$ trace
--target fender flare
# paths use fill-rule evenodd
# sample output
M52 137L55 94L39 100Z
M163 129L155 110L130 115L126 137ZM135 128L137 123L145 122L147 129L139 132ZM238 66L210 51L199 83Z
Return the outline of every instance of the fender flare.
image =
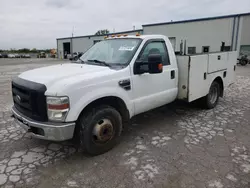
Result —
M119 98L123 101L126 106L129 113L129 116L132 117L134 113L134 106L128 95L126 95L126 94L122 88L120 89L115 88L116 89L115 91L117 92L114 92L114 88L111 87L103 89L105 88L96 89L96 90L85 93L70 110L67 116L66 121L66 122L75 121L76 121L81 113L88 105L97 100L106 97L115 97Z

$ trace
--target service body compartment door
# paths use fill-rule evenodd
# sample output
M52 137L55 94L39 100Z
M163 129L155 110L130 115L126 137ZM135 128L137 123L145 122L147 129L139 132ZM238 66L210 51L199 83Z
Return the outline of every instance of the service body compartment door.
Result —
M208 55L208 68L207 72L210 73L208 74L220 71L226 70L228 65L228 53L226 52L223 52L219 53L213 53Z
M190 56L189 69L189 78L188 97L188 101L190 102L200 98L206 95L207 95L209 87L208 84L206 77L207 77L208 57L208 55L199 55L195 56Z
M189 63L190 57L188 56L176 56L177 58L179 72L178 85L178 99L185 100L187 101L188 99L188 90L189 82L188 84L189 76Z
M224 84L226 85L223 87L226 87L231 84L235 82L236 75L235 72L237 60L237 53L236 51L232 51L227 53L227 73L226 78L227 78Z

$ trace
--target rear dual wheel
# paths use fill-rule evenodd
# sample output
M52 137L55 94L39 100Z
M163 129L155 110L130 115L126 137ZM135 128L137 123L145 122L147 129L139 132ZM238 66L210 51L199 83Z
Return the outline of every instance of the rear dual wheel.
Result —
M214 81L211 85L209 91L209 93L203 98L202 99L203 106L208 109L212 109L213 108L217 105L220 95L220 91L221 91L220 87L221 87L219 83L216 81Z

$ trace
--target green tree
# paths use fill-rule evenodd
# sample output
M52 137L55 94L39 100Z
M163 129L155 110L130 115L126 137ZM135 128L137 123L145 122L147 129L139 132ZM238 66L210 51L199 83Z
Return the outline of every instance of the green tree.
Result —
M35 48L34 48L30 50L30 52L35 53L37 53L37 49Z
M21 53L29 53L30 51L30 49L26 48L21 48L23 49L19 49L18 52Z
M15 53L17 50L15 48L11 48L10 51L11 53Z
M103 29L105 30L99 30L94 34L97 35L102 35L109 34L110 33L108 29Z

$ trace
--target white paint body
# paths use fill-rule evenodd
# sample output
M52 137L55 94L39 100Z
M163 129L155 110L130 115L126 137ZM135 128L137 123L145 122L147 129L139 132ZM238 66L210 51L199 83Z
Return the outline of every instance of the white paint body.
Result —
M236 50L232 52L225 52L205 54L196 55L188 56L177 56L178 66L180 74L179 75L179 87L178 98L187 100L189 102L193 101L207 95L210 87L213 81L218 77L222 78L224 88L228 87L228 86L234 82L235 78L235 71L234 69L236 65L237 54ZM204 73L206 78L204 78Z
M77 120L79 115L86 106L92 102L103 97L115 96L123 100L129 112L130 117L169 103L178 98L187 100L189 102L207 95L212 81L218 76L222 78L225 87L234 81L234 66L236 63L236 52L224 52L206 55L186 56L181 56L176 59L171 43L168 38L162 35L145 35L140 37L132 36L126 36L129 38L141 38L142 41L134 56L128 66L122 69L116 70L107 67L94 65L80 64L65 64L40 68L22 73L19 77L28 80L46 85L47 89L45 96L68 96L70 100L70 110L65 121L68 122L73 122ZM134 64L145 43L152 39L164 39L168 52L171 65L163 66L163 72L159 74L151 74L147 73L139 75L135 75L133 71ZM130 79L131 83L131 90L126 90L119 86L118 82L125 79ZM175 78L171 79L170 71L175 71ZM227 76L223 79L223 73L222 69L227 71ZM208 73L207 80L203 79L204 73ZM215 58L220 55L222 59L218 62ZM184 84L187 89L182 89ZM209 71L217 71L214 73Z

